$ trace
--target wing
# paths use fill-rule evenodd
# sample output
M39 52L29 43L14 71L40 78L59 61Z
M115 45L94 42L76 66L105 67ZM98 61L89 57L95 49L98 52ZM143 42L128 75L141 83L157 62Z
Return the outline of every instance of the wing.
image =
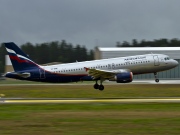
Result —
M100 78L108 79L113 77L114 75L119 73L130 72L130 70L126 69L110 70L112 71L104 70L96 69L92 69L85 67L83 68L85 68L87 73L88 73L89 76L93 76L92 77L94 80Z

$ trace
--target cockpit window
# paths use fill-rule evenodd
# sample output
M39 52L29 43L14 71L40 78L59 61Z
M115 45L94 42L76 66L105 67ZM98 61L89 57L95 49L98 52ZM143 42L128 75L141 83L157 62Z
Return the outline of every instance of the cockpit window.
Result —
M164 60L169 60L169 57L165 57Z

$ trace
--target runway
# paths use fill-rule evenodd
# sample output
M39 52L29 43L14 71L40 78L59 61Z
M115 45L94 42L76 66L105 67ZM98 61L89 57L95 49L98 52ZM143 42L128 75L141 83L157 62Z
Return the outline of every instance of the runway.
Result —
M35 83L23 81L17 81L17 83L6 83L8 84L4 83L0 84L0 87L3 86L1 87L6 86L35 86L33 85L38 86L43 86L41 85L46 86L44 85L48 86L52 86L50 85L54 86L56 85L57 86L68 86L79 85L77 86L82 85L87 85L85 86L89 85L91 86L95 83L89 83L85 82L85 83L80 82L76 83ZM159 81L161 82L157 83L153 80L134 80L134 81L128 84L129 85L134 84L180 84L180 80L161 80ZM111 81L104 81L104 85L128 85L126 84L122 83L118 83ZM15 80L14 82L16 82Z
M180 98L151 98L145 99L141 98L135 99L129 99L115 98L117 99L101 98L96 99L90 98L78 98L74 99L68 98L0 98L0 104L45 104L49 103L58 104L71 104L88 103L180 103Z

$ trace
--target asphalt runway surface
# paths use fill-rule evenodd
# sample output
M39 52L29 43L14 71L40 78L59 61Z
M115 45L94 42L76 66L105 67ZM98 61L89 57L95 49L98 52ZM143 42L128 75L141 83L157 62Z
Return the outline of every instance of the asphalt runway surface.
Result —
M118 98L114 99L108 98L99 98L95 99L91 98L0 98L0 104L33 104L43 104L48 103L65 104L69 104L86 103L180 103L180 98L150 98L146 99L141 98L135 99L126 99Z
M31 83L22 82L24 83L10 84L0 84L0 86L21 86L30 85L28 86L35 85L40 85L38 86L45 85L54 85L52 86L57 85L62 86L66 85L64 86L73 85L89 85L93 86L95 84L93 83L80 83L82 82L74 83L35 83L29 84ZM180 84L180 80L159 80L161 81L157 83L153 80L134 80L133 82L129 83L128 84L128 85L135 84ZM111 81L106 81L105 80L104 85L124 85L124 83L118 83ZM127 85L126 83L125 85Z

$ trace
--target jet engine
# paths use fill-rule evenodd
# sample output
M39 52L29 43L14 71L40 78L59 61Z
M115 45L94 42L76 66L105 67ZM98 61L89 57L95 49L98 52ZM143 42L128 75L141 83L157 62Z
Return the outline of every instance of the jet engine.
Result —
M132 82L133 78L133 73L131 72L122 72L124 73L119 73L114 76L114 77L108 80L112 81L116 81L118 83L127 83Z

